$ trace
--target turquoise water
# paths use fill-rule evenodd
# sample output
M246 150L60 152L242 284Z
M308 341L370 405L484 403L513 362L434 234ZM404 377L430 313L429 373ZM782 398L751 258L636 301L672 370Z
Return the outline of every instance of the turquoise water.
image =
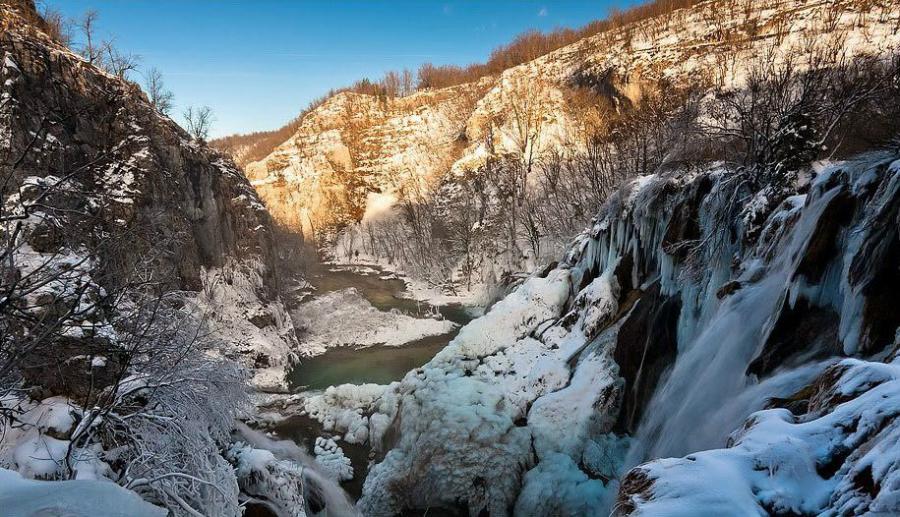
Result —
M409 371L425 364L459 332L455 330L450 333L423 338L398 347L375 346L366 348L344 347L331 349L321 355L303 360L288 373L288 380L291 390L314 389L324 389L332 385L370 383L386 384L400 379ZM395 309L413 316L423 317L436 310L445 318L461 325L473 319L462 305L452 304L437 307L402 296L405 291L405 282L396 278L389 278L380 270L370 274L362 273L339 267L323 269L312 274L309 280L316 288L315 295L352 287L356 289L375 307L383 311Z
M330 349L326 353L300 362L288 374L288 381L292 391L321 390L333 385L369 383L387 384L400 379L409 371L424 365L453 339L459 330L455 330L450 333L423 338L399 347L376 346L367 348L343 347ZM466 308L458 304L435 307L403 296L406 292L405 283L378 270L367 273L356 272L342 267L327 268L321 267L308 274L307 280L315 287L314 296L353 287L376 308L383 311L397 310L413 316L424 317L438 310L444 318L462 325L473 319ZM315 437L329 435L318 422L306 415L292 415L271 429L278 437L291 439L312 453ZM354 467L355 475L353 479L340 485L354 498L358 498L373 457L367 445L355 445L341 441L340 445ZM431 511L430 515L439 515Z

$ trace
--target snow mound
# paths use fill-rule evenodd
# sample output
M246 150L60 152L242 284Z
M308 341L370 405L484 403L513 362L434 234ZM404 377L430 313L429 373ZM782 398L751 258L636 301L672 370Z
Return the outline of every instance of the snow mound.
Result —
M387 411L385 401L390 400L390 394L385 398L390 386L371 384L360 385L346 384L329 387L323 392L309 395L304 402L303 408L308 415L321 423L325 431L344 433L344 441L355 444L361 444L370 439L370 419L367 415L379 410ZM370 418L380 424L386 416L375 412ZM379 428L372 442L379 440L384 428Z
M776 408L757 412L730 438L730 447L699 452L685 457L656 460L634 469L624 481L618 505L620 509L638 515L742 514L895 515L900 511L900 387L900 359L888 364L845 359L825 372L816 384L816 392L810 399L809 413L797 415L786 409ZM710 490L709 479L716 479L716 490Z
M71 481L36 481L24 479L17 473L0 468L0 513L7 517L28 517L58 515L64 515L68 517L91 517L99 515L111 517L162 517L169 515L167 511L144 501L135 493L120 487L114 483L106 481L75 480Z
M74 402L64 397L51 397L39 402L9 397L0 402L3 408L20 414L16 423L4 423L0 428L0 468L13 469L27 478L57 479L63 476L68 455L68 465L77 480L104 479L111 469L101 458L103 453L98 444L75 447L70 451L71 436L76 426L76 419L81 420L82 410Z
M594 428L608 427L613 422L601 422L604 418L609 420L610 416L608 412L596 410L616 403L615 399L624 383L618 376L615 364L610 356L590 355L579 364L568 386L536 400L528 414L528 423L534 437L534 448L541 459L550 454L563 453L578 461Z
M294 321L304 330L301 338L300 353L301 357L310 357L324 353L328 348L344 346L367 347L378 345L397 347L430 336L445 334L455 329L457 325L451 321L428 318L417 318L395 311L386 312L375 309L356 289L351 288L325 294L301 305L293 314Z

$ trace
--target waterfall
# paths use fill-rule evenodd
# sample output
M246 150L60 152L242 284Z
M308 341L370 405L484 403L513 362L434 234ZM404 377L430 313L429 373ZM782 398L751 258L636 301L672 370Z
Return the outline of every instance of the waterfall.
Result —
M679 346L680 352L668 376L662 380L648 406L627 459L625 467L630 468L647 459L685 455L699 450L726 446L727 435L749 414L762 408L769 398L790 395L806 385L828 365L828 361L777 370L761 382L746 373L749 364L757 355L778 315L789 289L793 274L824 210L841 188L834 188L811 200L802 210L798 219L783 238L771 263L756 259L737 279L744 287L721 303L714 311L711 319L691 342Z
M240 422L236 422L236 430L243 440L254 448L269 451L278 459L290 461L302 466L303 497L306 503L307 515L320 515L324 517L347 517L359 515L354 504L350 498L337 482L327 477L320 472L314 459L304 450L291 440L274 440ZM311 513L310 509L321 505L321 511ZM317 504L310 504L313 499Z

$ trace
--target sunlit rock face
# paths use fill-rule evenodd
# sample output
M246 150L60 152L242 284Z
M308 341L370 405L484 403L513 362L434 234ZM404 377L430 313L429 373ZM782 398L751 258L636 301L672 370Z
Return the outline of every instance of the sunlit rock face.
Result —
M347 92L336 95L305 116L296 134L263 160L246 165L247 174L277 221L289 227L303 230L308 235L318 232L327 232L359 220L365 211L368 192L392 191L406 185L424 189L453 163L466 145L465 124L478 92L487 89L489 81L479 84L453 88L446 91L424 92L400 99L387 99Z
M589 37L530 62L472 83L441 89L428 89L400 99L342 92L303 116L297 132L264 159L244 165L247 174L277 222L332 243L335 232L362 219L369 192L387 193L412 200L433 194L429 188L451 175L463 176L484 167L490 157L524 154L537 161L553 152L571 153L582 146L620 104L639 103L648 91L656 91L661 84L738 85L746 81L749 63L757 56L787 51L811 40L822 48L845 47L850 55L882 51L899 42L890 17L864 7L865 15L851 11L832 24L824 23L829 6L812 0L797 0L776 5L763 0L723 5L705 3ZM584 90L599 91L608 103L605 110L585 101ZM864 27L857 23L859 16L865 16Z

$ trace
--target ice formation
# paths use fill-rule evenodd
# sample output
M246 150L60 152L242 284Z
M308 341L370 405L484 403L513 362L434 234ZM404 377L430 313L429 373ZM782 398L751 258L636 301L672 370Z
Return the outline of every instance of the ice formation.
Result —
M863 395L838 382L839 392L854 400L828 414L780 409L754 414L744 430L728 438L746 417L778 400L787 400L844 367L854 386L872 389L874 371L883 378L893 375L893 366L847 360L835 366L830 356L856 352L886 353L895 339L897 313L875 303L889 297L891 266L884 259L897 256L896 211L900 203L900 163L894 153L871 153L820 171L805 195L791 196L769 208L757 239L746 239L742 206L728 205L726 192L737 187L733 173L721 168L644 177L627 186L605 206L594 227L576 240L563 263L543 277L534 275L482 317L472 322L433 360L388 389L397 407L390 425L397 442L367 478L360 507L365 513L386 514L409 508L464 505L471 511L575 514L608 504L618 485L614 479L645 458L691 454L683 460L659 460L641 467L626 478L618 511L691 512L721 496L721 504L801 512L897 508L891 486L850 493L854 473L870 464L875 481L892 480L893 462L857 448L867 439L878 452L890 447L896 398L887 386ZM735 493L727 495L695 487L700 471L728 480ZM769 465L785 485L780 496L769 474L753 469L783 456L784 464ZM794 456L783 454L771 437L781 435L781 442L802 448ZM685 255L679 245L693 234L704 243ZM635 433L631 442L609 432ZM669 356L670 368L651 363ZM650 348L669 342L672 350ZM759 199L747 191L746 204ZM722 452L695 453L727 446ZM552 483L554 495L541 494ZM810 476L790 473L805 468ZM833 461L827 475L821 467Z

